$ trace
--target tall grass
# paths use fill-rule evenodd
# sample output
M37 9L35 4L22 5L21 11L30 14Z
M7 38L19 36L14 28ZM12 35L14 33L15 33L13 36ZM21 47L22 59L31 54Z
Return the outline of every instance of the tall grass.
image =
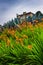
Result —
M23 28L21 31L17 31L14 33L14 36L7 34L7 32L6 33L4 33L6 35L6 39L9 39L10 40L10 42L8 40L6 41L1 38L0 38L0 65L43 65L43 29L40 28L38 27L37 29L36 27L33 27L33 30L31 30L30 28ZM3 33L1 35L3 35ZM7 42L8 41L8 43ZM9 43L9 44L8 43ZM8 45L7 45L8 44Z

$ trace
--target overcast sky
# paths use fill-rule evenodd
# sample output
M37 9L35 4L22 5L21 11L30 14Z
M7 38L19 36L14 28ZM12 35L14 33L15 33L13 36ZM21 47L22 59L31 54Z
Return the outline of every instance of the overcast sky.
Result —
M8 21L11 20L11 19L16 17L16 14L21 14L26 11L26 12L30 12L30 11L34 13L37 11L41 11L43 14L43 0L0 0L0 24L3 24Z

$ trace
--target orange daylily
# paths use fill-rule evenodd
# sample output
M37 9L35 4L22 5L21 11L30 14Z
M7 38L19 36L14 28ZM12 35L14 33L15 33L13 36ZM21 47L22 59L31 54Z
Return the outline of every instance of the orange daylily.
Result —
M28 38L28 36L27 35L23 35L23 38Z
M32 45L28 45L28 48L31 49L32 49Z
M19 41L22 42L22 38L19 38Z
M17 42L19 39L19 38L16 34L15 37Z
M7 46L10 46L10 40L8 39L6 43Z

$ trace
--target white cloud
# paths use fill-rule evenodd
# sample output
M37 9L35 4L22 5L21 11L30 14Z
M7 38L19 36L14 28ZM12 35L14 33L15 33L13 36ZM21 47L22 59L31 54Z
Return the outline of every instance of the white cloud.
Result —
M31 4L31 7L28 3L28 5L24 3L21 3L17 6L14 5L8 9L4 14L1 20L2 21L4 21L0 23L1 24L2 24L10 20L15 17L16 17L16 14L22 14L24 11L29 12L30 12L30 11L34 13L39 10L42 12L43 12L43 6L42 5L36 6L32 6ZM41 1L42 0L40 0L40 1Z

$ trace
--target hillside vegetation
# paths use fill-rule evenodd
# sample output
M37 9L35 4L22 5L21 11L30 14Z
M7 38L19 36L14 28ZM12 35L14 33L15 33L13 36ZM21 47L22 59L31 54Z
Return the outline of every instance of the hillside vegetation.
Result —
M17 25L18 27L17 29L14 29L13 27L12 28L10 28L9 29L7 28L2 31L2 32L0 32L0 65L43 65L43 22L42 23L37 23L36 25L34 25L30 23L26 23L25 22L21 24ZM18 28L19 28L19 29Z

